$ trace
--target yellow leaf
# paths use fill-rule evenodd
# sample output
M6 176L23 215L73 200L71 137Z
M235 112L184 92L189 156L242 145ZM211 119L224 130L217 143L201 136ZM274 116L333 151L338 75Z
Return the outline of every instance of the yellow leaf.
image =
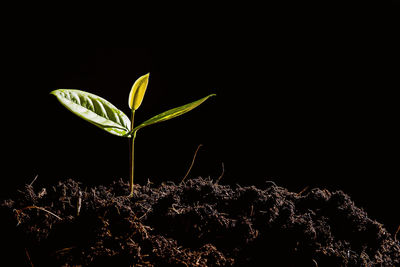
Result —
M144 97L145 92L147 88L149 76L151 74L147 73L149 74L144 75L137 79L132 87L132 88L129 95L129 107L133 110L137 110L141 104Z

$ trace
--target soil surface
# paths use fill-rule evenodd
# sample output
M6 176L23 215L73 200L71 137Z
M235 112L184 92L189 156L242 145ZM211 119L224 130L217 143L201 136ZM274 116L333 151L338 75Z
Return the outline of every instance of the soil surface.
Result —
M264 188L217 185L212 180L197 178L180 185L166 183L154 188L150 183L145 186L136 185L136 192L134 198L127 198L129 185L120 180L110 185L89 188L72 180L63 181L49 188L38 189L28 184L14 199L2 201L0 205L0 216L4 224L2 228L2 241L7 247L14 266L400 266L400 244L393 233L388 233L381 224L369 218L363 210L355 206L350 197L341 191L331 192L317 188L299 193L291 192L270 182L266 182Z

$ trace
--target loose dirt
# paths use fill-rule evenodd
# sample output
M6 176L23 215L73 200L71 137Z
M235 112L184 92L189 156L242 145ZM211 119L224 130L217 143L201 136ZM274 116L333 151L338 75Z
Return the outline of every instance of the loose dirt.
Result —
M3 242L8 248L7 256L14 262L11 266L400 266L400 244L393 234L387 232L383 225L369 218L363 210L355 206L350 197L341 191L333 192L316 188L299 193L291 192L268 181L262 188L219 185L211 180L199 178L178 185L167 183L154 187L149 184L144 186L136 185L134 198L127 198L129 185L121 181L115 182L109 186L87 187L73 180L62 181L51 187L40 189L28 184L12 199L4 200L0 205L0 215L4 225L1 229Z

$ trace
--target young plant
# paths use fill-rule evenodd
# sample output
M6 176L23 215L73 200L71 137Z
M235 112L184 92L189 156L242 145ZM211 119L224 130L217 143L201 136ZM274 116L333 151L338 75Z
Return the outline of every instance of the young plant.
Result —
M110 133L121 137L130 138L130 149L131 153L130 168L130 196L133 196L134 189L134 143L138 130L147 126L174 118L183 114L195 108L211 97L216 95L212 94L198 100L182 106L168 110L149 119L140 124L135 127L134 120L135 113L142 103L147 87L149 79L149 73L137 79L130 92L128 103L131 110L131 119L109 102L101 97L84 91L72 89L58 89L51 92L51 94L55 95L61 104L73 113L87 121Z

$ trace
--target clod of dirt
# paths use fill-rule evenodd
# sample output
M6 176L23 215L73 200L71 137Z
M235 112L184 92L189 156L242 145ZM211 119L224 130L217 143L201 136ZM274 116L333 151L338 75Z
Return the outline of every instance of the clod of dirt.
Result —
M0 206L0 217L3 221L2 239L9 249L16 266L249 266L400 266L400 244L377 222L369 218L363 210L355 206L349 196L340 191L334 192L318 189L313 189L300 195L267 182L264 188L216 185L212 180L198 178L179 185L168 183L155 187L136 185L134 198L127 198L129 186L122 181L115 182L107 187L103 186L87 188L72 180L60 182L55 186L37 191L28 184L15 199L3 201Z

